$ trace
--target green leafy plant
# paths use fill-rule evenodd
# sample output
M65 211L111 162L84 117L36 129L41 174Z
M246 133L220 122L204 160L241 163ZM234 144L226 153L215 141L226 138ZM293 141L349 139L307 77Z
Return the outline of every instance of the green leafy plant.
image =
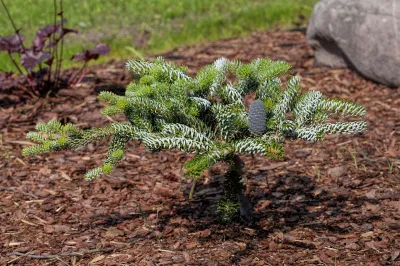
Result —
M87 172L84 178L91 180L109 172L122 160L127 142L131 140L138 140L151 150L156 151L168 149L176 149L186 153L196 153L195 157L185 163L186 176L195 180L201 177L202 173L216 163L223 162L230 166L224 186L224 192L218 206L222 219L228 221L239 212L243 215L249 215L249 204L243 192L243 163L238 154L258 154L271 158L280 158L284 155L283 144L285 140L302 139L308 141L321 141L326 134L346 133L351 134L363 131L366 127L365 121L332 122L328 120L331 114L338 114L344 117L350 116L361 117L365 114L364 108L359 104L337 99L327 99L318 91L301 92L300 79L295 76L290 78L283 91L280 77L288 73L291 67L287 62L258 59L248 64L221 58L200 70L196 77L192 78L185 74L186 68L164 61L161 57L153 62L131 60L126 65L127 69L133 72L135 81L128 85L124 97L110 92L101 92L98 97L109 104L101 113L107 116L124 115L128 121L86 130L79 129L73 124L63 125L59 122L53 120L47 123L40 123L36 126L37 132L28 133L27 138L40 144L23 149L23 155L35 155L47 152L78 148L103 138L111 138L106 158L103 165ZM244 100L245 96L255 93L256 99L247 110ZM231 83L226 79L229 72L237 78Z

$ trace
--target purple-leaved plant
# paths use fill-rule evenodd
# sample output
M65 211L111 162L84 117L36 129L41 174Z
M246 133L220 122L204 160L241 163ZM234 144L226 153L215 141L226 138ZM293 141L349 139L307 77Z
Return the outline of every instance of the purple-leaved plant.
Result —
M96 48L85 50L71 57L71 60L78 61L83 61L82 67L75 73L68 78L63 78L61 72L63 60L64 38L68 33L77 33L76 30L64 27L66 20L64 17L62 0L59 0L59 12L57 6L57 1L53 0L54 10L54 19L53 24L44 26L37 31L31 46L27 48L24 44L25 38L20 32L20 29L16 27L15 23L4 2L4 0L0 0L3 7L14 30L14 34L7 36L0 36L0 51L6 51L22 79L22 85L20 81L18 87L22 88L29 92L31 95L40 96L46 95L50 92L55 92L64 87L73 86L80 82L84 74L89 61L96 60L99 56L109 54L110 48L105 44L98 44ZM8 72L1 75L0 82L0 88L4 83L14 77ZM16 59L15 55L19 60L19 64Z

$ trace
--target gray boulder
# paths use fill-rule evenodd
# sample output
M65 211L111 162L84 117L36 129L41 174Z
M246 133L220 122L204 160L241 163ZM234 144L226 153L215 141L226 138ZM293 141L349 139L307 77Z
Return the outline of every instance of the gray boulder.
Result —
M400 0L322 0L315 6L307 32L307 39L309 43L315 50L316 63L336 68L339 67L349 67L354 69L367 78L392 87L400 87Z

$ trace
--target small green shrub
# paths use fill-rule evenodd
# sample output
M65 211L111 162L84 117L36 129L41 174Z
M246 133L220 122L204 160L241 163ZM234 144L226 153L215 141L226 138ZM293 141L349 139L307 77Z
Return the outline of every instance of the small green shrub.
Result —
M266 59L258 59L248 64L244 64L238 61L231 62L224 58L220 58L211 65L204 67L194 79L185 74L186 67L176 66L159 58L153 62L132 60L127 63L126 68L133 72L136 81L128 85L124 96L119 96L111 92L101 92L98 97L110 105L102 110L102 115L126 115L127 123L117 123L87 130L82 130L71 124L64 125L54 120L44 124L38 124L36 128L38 132L30 132L26 137L40 144L23 149L23 155L35 155L47 152L78 148L100 139L112 137L104 164L86 173L85 178L91 180L104 173L108 174L122 160L126 144L129 140L139 140L152 151L175 149L188 153L196 153L195 157L185 163L186 176L197 180L206 169L219 162L224 162L231 165L226 177L223 196L218 205L223 220L229 220L236 215L244 200L242 179L243 173L243 164L238 154L258 154L271 158L280 158L284 155L283 144L285 140L303 139L309 141L322 141L325 135L341 133L350 134L361 132L367 127L365 121L330 122L329 117L333 114L338 114L344 117L350 116L361 117L365 114L364 108L359 104L337 99L326 99L318 90L301 93L300 80L297 76L290 78L284 91L279 77L288 73L291 67L288 63ZM256 93L257 100L253 102L247 113L244 101L245 95ZM232 83L226 80L228 71L238 79Z

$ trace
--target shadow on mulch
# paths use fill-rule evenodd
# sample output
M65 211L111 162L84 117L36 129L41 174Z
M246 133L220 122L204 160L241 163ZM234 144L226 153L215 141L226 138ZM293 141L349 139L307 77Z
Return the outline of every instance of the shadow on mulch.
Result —
M158 230L163 231L164 227L170 223L170 219L180 216L191 221L190 225L186 226L191 233L207 229L217 230L222 228L228 232L224 231L224 239L234 239L249 235L243 233L243 229L248 228L256 230L256 237L261 239L276 231L291 231L299 227L317 230L324 230L340 234L347 234L348 230L332 224L317 223L317 221L321 216L340 217L348 216L346 208L349 199L343 195L334 195L320 188L311 177L284 174L274 177L270 181L265 194L259 189L252 189L249 199L252 203L267 203L267 207L261 209L255 206L255 210L251 218L236 217L230 224L224 224L218 219L217 204L222 192L223 175L213 178L210 184L198 186L193 200L174 205L175 211L173 215L163 215L158 222ZM91 228L115 226L125 221L140 218L145 218L156 211L142 211L138 213L125 215L116 212L105 215L97 215L92 217L92 222L83 227ZM358 198L357 203L361 205L366 201ZM266 176L251 177L252 178L262 179ZM309 210L313 207L319 211ZM185 193L187 198L189 187Z
M211 197L196 196L196 192L193 201L187 204L176 206L177 214L193 221L189 231L194 231L203 230L211 226L231 228L231 238L235 238L240 237L240 233L236 227L256 229L256 237L262 238L277 230L290 231L298 227L309 227L315 229L321 229L331 231L337 233L347 233L347 231L337 226L333 225L320 224L315 222L320 216L326 214L328 208L330 216L345 216L346 198L340 195L332 195L326 191L321 191L313 178L305 176L290 175L286 174L273 177L273 181L269 180L270 184L266 189L252 188L249 198L253 206L256 205L251 219L246 219L238 216L231 224L224 224L219 221L216 206L221 194L213 193ZM223 178L219 177L203 188L208 190L218 189L222 187ZM257 207L256 203L266 203L266 208ZM317 211L311 211L310 207L322 207ZM259 179L267 179L265 176L249 177ZM200 194L202 188L198 188ZM168 223L167 219L164 223Z

